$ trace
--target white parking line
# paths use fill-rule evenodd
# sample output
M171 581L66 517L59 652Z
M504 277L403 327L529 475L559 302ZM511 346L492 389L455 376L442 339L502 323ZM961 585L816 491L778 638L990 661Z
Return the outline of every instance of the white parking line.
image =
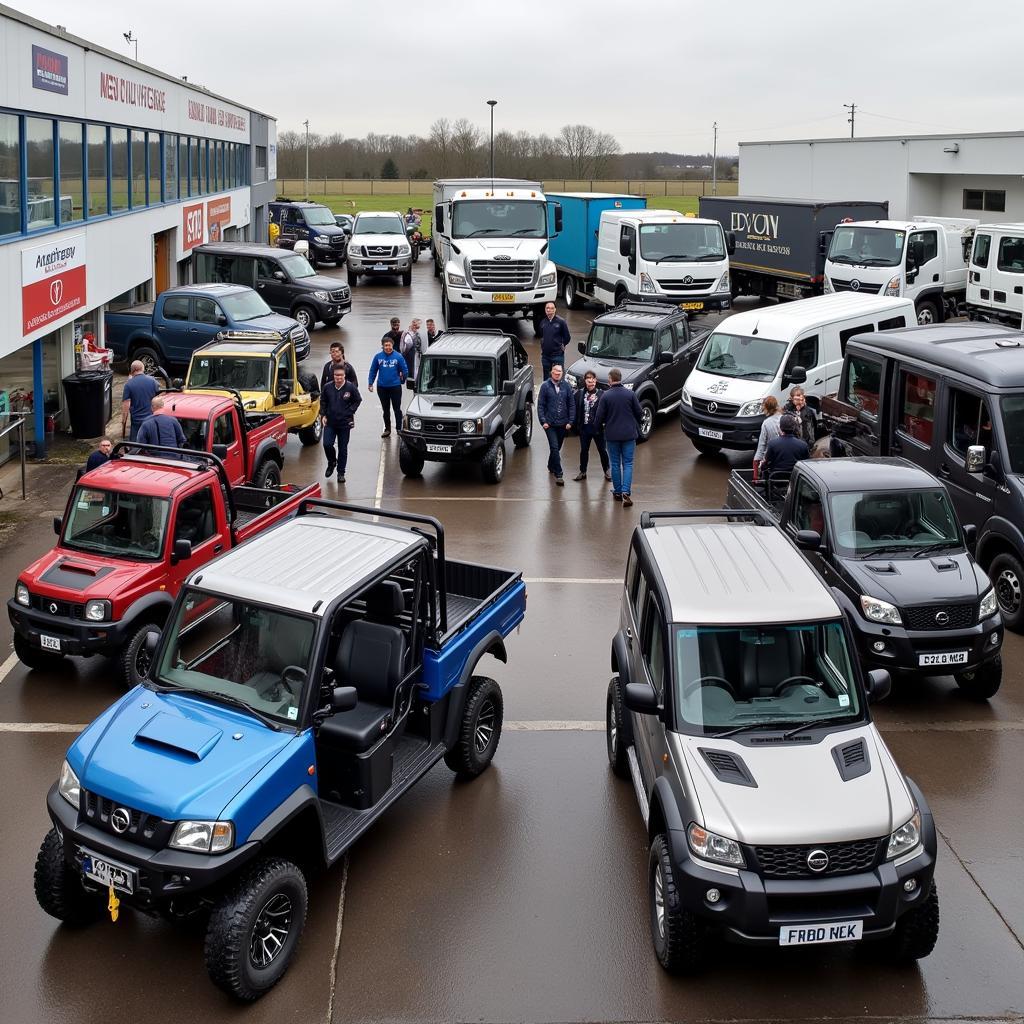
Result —
M331 959L330 970L330 983L328 1009L326 1020L329 1024L333 1019L333 1010L337 980L337 963L339 954L343 920L347 880L349 869L349 859L346 853L344 859L343 872L342 876L336 922L336 931L334 947Z
M12 652L4 662L0 666L0 683L1 685L11 671L19 661L17 655Z

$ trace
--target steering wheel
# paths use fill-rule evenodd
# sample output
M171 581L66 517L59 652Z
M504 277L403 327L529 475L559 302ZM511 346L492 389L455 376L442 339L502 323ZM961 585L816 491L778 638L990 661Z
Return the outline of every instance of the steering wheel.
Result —
M819 689L822 684L811 677L804 675L796 675L787 678L778 683L773 690L772 697L779 695L784 689L804 683L809 684Z
M300 666L294 665L288 665L282 670L281 677L281 681L289 691L294 699L299 699L307 678L307 671Z
M143 544L148 547L154 547L157 542L157 536L155 532L150 530L142 532L140 539Z
M735 699L737 699L737 693L732 683L723 677L711 675L699 677L695 680L684 686L682 693L684 699L688 697L697 689L707 685L724 689Z

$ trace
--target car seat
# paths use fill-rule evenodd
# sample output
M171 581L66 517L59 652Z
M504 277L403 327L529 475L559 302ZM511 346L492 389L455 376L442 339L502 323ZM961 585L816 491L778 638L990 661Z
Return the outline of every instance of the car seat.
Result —
M264 697L271 686L282 682L284 670L291 665L307 671L309 655L309 628L304 624L289 625L286 616L275 617L274 629L270 630L265 613L260 612L256 614L257 648L256 664L259 670L245 680L245 684Z
M783 680L803 673L803 650L798 632L786 629L774 633L761 635L759 639L763 640L767 636L774 638L774 643L742 641L742 697L747 698L772 696L776 688Z

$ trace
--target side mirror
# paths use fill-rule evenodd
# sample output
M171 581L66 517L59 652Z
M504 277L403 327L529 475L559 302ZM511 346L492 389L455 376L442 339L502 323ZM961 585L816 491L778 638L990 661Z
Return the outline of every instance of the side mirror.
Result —
M507 380L502 383L502 395L507 396L515 396L515 381Z
M657 695L653 687L646 683L628 683L625 689L624 702L627 709L638 714L651 715L657 715L660 710Z
M358 696L356 688L351 686L341 686L333 688L330 701L331 709L335 712L342 712L351 710L355 708L358 702Z
M218 314L216 318L216 322L218 326L225 326L229 323L227 317L223 314Z
M669 351L663 351L659 353L657 364L660 365L669 365L673 363L674 359L673 353Z
M162 635L160 630L154 629L146 634L144 642L144 650L151 658L156 654L160 641Z
M982 473L986 465L986 454L984 446L980 445L970 445L967 450L965 462L965 470L969 473Z
M823 231L819 233L818 240L818 253L822 256L827 256L830 246L833 233L828 231Z
M586 354L586 343L582 342L578 342L577 347L579 352L584 355Z
M731 231L726 233L726 246L727 254L731 256L735 253L736 242L735 233Z
M633 251L632 236L627 234L621 234L619 242L619 254L624 257L630 257Z
M801 366L794 366L783 376L783 387L791 385L804 384L807 379L806 369Z
M559 234L563 229L563 212L560 204L554 207L554 230L555 234Z
M984 475L994 480L1000 484L1005 483L1005 473L1002 466L1000 452L993 450L988 457L988 461L984 468Z
M406 380L406 386L408 390L415 392L416 390L416 380L410 378Z
M972 554L976 546L977 536L977 526L974 524L967 524L962 527L966 547Z
M866 677L866 691L869 702L874 703L880 702L890 695L892 685L890 673L884 669L875 669L868 671Z
M190 541L183 539L174 540L171 556L171 564L177 564L182 561L187 561L192 556L192 546Z
M278 404L286 402L291 398L291 389L290 384L286 383L282 384L279 384L276 393L276 400Z
M173 388L178 389L182 389L184 386L184 379L180 377L175 377L171 383Z
M821 548L822 538L818 531L807 529L797 531L795 541L798 548L805 551L817 551Z
M908 269L912 260L915 266L920 266L925 262L924 253L924 240L915 240L910 246L908 253Z
M222 443L212 444L212 454L219 459L224 460L227 456L228 446Z
M62 517L53 517L53 529L55 534L59 536L62 530Z
M445 232L444 219L443 204L439 204L435 206L433 220L434 226L439 233Z
M283 271L278 270L273 272L273 278L279 281L283 281L287 278Z

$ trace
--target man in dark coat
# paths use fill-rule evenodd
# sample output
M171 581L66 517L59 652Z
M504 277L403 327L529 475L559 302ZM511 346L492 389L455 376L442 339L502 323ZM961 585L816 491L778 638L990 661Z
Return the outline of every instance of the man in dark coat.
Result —
M634 392L621 385L621 371L614 367L608 373L609 387L601 397L596 416L596 427L603 430L611 466L613 500L620 500L625 507L632 506L631 489L635 449L642 419L642 410Z
M555 363L551 369L551 376L542 383L538 393L537 412L538 418L547 437L549 447L548 470L555 478L555 483L559 486L564 486L564 480L560 452L566 433L570 430L575 417L575 402L571 386L563 378L563 369L561 363Z
M567 322L562 318L556 315L554 302L548 302L545 307L545 317L540 321L541 353L543 376L545 380L550 376L552 366L556 364L564 365L564 352L571 339Z
M594 371L587 371L584 377L584 385L575 393L575 425L580 441L580 468L575 480L580 481L586 479L589 462L589 451L592 442L596 445L606 480L611 480L610 465L604 437L596 425L596 415L601 399L601 393L597 387L597 379Z
M356 385L348 381L344 367L335 367L332 382L322 390L320 398L320 409L323 432L322 442L328 461L325 475L328 479L337 468L338 483L345 483L350 432L354 424L354 413L363 400Z
M322 392L333 380L333 370L339 366L345 369L346 381L358 388L358 381L354 367L346 360L344 348L340 342L332 342L330 346L330 359L324 366L320 381L320 388Z
M796 414L787 413L780 419L780 436L772 440L767 447L765 461L765 476L768 480L773 474L790 474L797 462L808 458L810 454L808 445L799 435L801 428L801 420Z

